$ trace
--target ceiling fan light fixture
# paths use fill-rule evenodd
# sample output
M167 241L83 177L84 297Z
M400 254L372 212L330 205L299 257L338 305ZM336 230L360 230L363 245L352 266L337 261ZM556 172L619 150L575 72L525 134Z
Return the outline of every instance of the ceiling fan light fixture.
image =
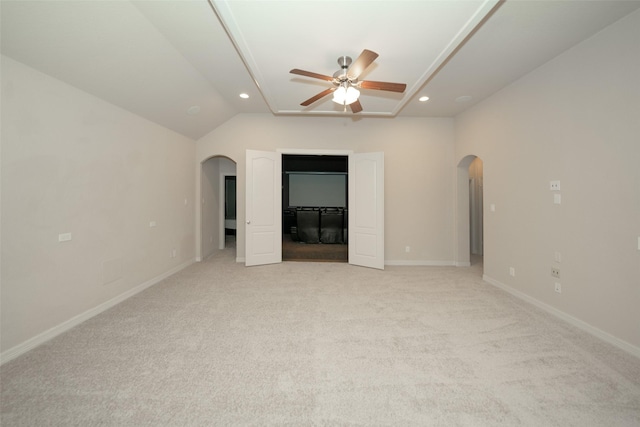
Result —
M341 105L349 105L358 100L360 93L355 87L348 85L343 84L334 91L333 101Z

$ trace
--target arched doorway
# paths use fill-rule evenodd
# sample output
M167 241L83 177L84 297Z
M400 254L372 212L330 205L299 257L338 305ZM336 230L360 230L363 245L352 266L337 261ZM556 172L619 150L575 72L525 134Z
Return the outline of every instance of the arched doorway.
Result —
M218 251L227 248L235 250L236 208L235 187L236 161L224 156L213 156L201 163L200 197L201 201L200 224L200 259L206 259Z
M481 159L474 155L469 155L461 159L457 167L457 215L456 232L457 236L456 255L456 266L469 266L473 263L482 262L484 253L483 212L483 164Z
M470 206L469 210L470 220L470 250L471 264L482 262L483 252L483 163L481 159L476 157L469 166L469 202Z

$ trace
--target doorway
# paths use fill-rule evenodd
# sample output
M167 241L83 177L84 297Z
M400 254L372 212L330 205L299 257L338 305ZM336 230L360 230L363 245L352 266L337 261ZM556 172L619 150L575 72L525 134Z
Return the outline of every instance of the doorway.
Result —
M246 150L245 214L245 266L251 266L282 262L282 154L299 154L348 155L348 196L349 200L348 227L348 260L350 264L384 270L384 152L361 153L339 150L325 150L319 153L314 150L278 150L278 152Z
M482 263L483 253L483 168L483 162L477 156L469 166L469 214L470 258L471 265Z
M283 154L282 159L282 261L333 262L348 262L348 156L340 155L317 155Z
M457 167L456 222L456 266L483 265L485 251L484 244L484 222L483 218L484 196L483 176L484 172L484 166L482 160L474 155L468 155L460 160Z
M236 162L229 158L222 156L214 156L201 163L201 240L201 259L206 259L219 250L228 249L235 250L236 210L237 204L235 194Z
M236 230L237 226L236 221L236 175L224 175L224 232L225 236L236 236ZM219 248L224 250L224 247Z

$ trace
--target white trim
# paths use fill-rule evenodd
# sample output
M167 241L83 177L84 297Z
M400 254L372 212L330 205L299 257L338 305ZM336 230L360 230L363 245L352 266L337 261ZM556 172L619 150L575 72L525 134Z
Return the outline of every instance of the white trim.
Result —
M236 257L236 263L245 263L246 260L245 257Z
M455 262L451 261L441 261L419 260L385 260L385 265L398 266L453 266Z
M23 342L0 354L0 365L12 360L46 342L114 306L140 292L160 282L166 278L180 271L194 263L195 259L191 259L173 268L168 271L137 286L113 298L66 321Z
M471 262L469 261L459 261L452 264L455 265L457 267L469 267L471 266Z
M636 357L640 358L640 348L633 345L593 326L530 296L514 289L486 275L483 275L483 280L509 293L514 296L531 304L555 316L604 341L629 353Z

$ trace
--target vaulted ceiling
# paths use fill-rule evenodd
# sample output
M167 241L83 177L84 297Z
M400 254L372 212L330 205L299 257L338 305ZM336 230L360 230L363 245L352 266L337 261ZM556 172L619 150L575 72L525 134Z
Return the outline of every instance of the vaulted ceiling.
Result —
M451 118L608 25L639 8L640 1L407 0L347 1L314 0L240 1L192 0L102 1L57 1L1 0L1 53L152 121L197 140L237 113L270 113L280 115L320 115L366 117L422 116ZM354 114L325 97L305 108L299 103L332 86L329 82L288 73L293 67L330 76L339 69L336 58L347 55L354 59L366 48L380 55L362 74L360 79L407 83L404 94L363 89L360 98L364 111ZM428 102L419 102L419 96L429 96ZM250 95L248 99L239 98L240 92Z

